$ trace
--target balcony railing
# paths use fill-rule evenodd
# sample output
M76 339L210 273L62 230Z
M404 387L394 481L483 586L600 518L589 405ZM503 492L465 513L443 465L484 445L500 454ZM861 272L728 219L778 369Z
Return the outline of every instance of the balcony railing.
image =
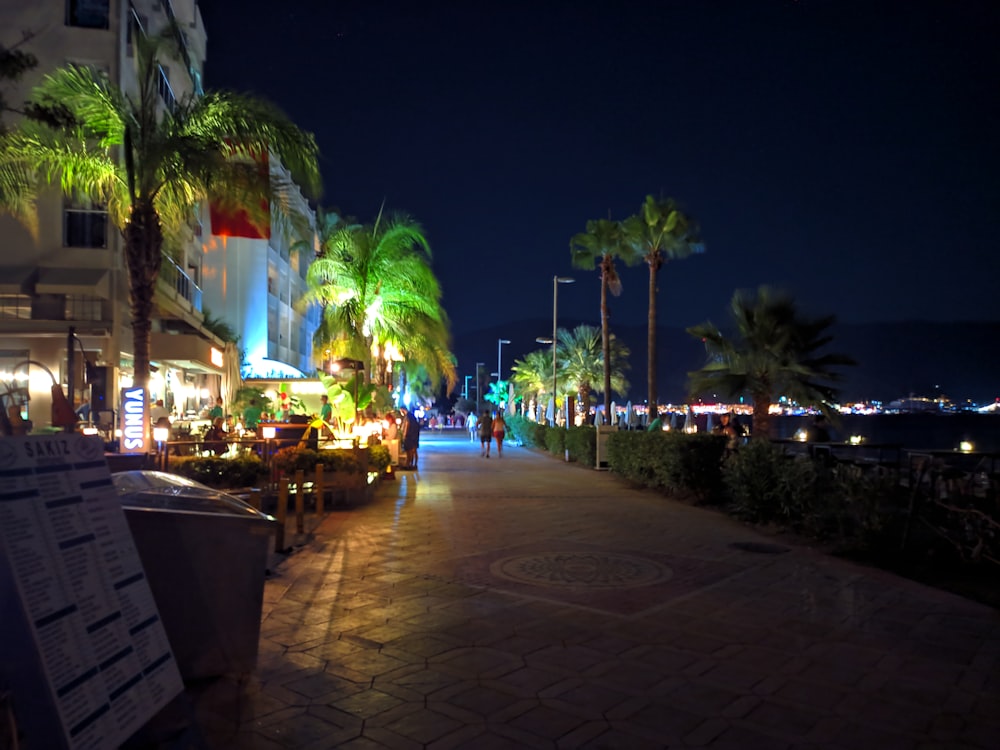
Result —
M202 290L170 257L164 256L159 277L159 281L189 303L197 312L202 312Z

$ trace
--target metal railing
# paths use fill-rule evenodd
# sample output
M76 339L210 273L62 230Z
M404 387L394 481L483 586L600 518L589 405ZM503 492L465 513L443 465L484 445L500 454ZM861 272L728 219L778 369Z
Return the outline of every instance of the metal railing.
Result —
M164 284L182 298L191 304L195 310L202 313L202 291L186 272L169 257L164 255L159 277L159 281Z

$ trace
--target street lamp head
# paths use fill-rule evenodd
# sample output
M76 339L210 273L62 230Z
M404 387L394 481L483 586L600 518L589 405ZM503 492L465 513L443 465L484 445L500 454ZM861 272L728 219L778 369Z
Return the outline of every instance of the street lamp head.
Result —
M536 337L535 342L548 345L553 343L553 339L549 337Z
M511 342L510 340L504 339L498 339L498 342L501 344L510 344Z
M556 276L555 279L556 283L566 284L571 283L575 283L576 279L572 277L564 277Z

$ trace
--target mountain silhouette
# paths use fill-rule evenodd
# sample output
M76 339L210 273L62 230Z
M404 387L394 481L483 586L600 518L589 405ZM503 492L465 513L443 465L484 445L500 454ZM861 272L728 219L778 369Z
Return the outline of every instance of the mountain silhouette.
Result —
M858 366L838 368L843 377L836 385L842 401L878 400L886 402L904 396L946 396L960 404L989 402L1000 396L998 342L1000 338L1000 322L938 322L908 321L855 324L836 323L830 328L833 339L826 350L846 354L858 362ZM498 339L511 340L501 347L503 375L508 378L514 361L539 348L551 352L551 346L535 342L536 337L551 337L552 319L521 320L509 324L455 334L452 349L458 358L459 390L466 375L475 377L477 361L483 383L497 369ZM687 400L687 373L704 365L705 359L704 345L678 327L660 326L657 333L659 403L681 403ZM628 379L631 385L626 397L637 403L646 399L646 326L612 325L612 333L630 349ZM580 321L560 320L559 328L574 328Z

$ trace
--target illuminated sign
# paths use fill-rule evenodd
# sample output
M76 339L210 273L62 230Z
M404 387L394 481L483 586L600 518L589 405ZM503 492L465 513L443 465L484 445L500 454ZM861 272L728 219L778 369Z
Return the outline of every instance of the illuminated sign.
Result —
M215 347L211 347L210 352L210 363L217 367L222 368L224 363L224 359L223 352Z
M141 388L126 388L121 390L121 424L120 453L143 453L148 452L147 446L148 438L147 396L145 390Z

